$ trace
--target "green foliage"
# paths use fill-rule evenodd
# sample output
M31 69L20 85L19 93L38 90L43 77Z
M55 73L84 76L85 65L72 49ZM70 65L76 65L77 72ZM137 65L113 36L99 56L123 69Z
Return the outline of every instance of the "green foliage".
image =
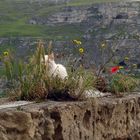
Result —
M73 6L78 6L85 5L89 5L95 3L99 3L112 2L117 2L118 1L119 2L121 0L115 0L117 1L113 0L85 0L87 1L83 0L74 0L69 3L68 4L68 5Z
M4 58L5 70L5 74L7 78L7 83L11 83L10 84L8 91L15 97L19 99L27 100L31 100L38 99L36 100L42 99L46 99L47 97L56 100L75 100L82 99L84 91L87 89L91 89L93 85L93 81L94 79L89 72L86 71L82 68L77 69L75 72L69 72L69 77L64 80L63 80L58 77L53 77L48 74L48 69L47 65L43 62L45 54L44 47L42 43L39 43L39 44L33 56L32 55L28 63L25 63L21 61L15 61L13 57L11 57L10 53ZM50 45L49 48L51 47Z
M3 76L5 72L3 66L0 66L0 77L2 77Z
M90 69L88 70L84 68L84 51L81 53L77 52L80 58L81 57L79 66L75 66L73 62L68 65L68 77L63 80L58 77L54 77L49 75L48 66L45 62L45 55L44 44L40 41L35 52L29 59L26 63L20 60L16 60L11 54L10 51L4 52L2 60L3 60L5 68L5 74L7 79L8 91L18 99L27 100L34 100L47 99L47 98L55 100L78 100L85 99L85 90L96 89L102 92L109 91L116 94L123 92L128 92L132 91L137 87L138 83L138 79L133 77L128 74L125 75L120 72L124 70L116 71L119 73L108 73L107 70L108 65L112 60L114 56L114 51L109 59L103 61L103 63L99 68L94 70ZM107 44L104 41L100 46L102 50L108 49ZM82 42L76 40L76 47L81 49ZM51 42L48 47L48 54L50 54L52 50ZM71 61L76 62L77 61Z
M116 74L112 76L110 80L109 89L112 93L128 92L130 92L134 90L138 85L138 79L135 78L131 76L127 75L120 74Z
M4 56L3 60L5 68L5 73L7 80L8 85L10 84L8 91L12 92L13 94L14 96L18 96L18 98L23 99L27 99L31 100L33 98L43 98L45 95L45 89L43 80L45 73L45 68L40 61L41 61L41 57L42 59L44 55L44 48L39 45L37 49L35 54L30 58L29 63L25 63L21 61L17 61L12 57L11 56L9 52L7 56ZM38 86L39 91L37 94L36 90ZM15 93L18 95L14 95Z

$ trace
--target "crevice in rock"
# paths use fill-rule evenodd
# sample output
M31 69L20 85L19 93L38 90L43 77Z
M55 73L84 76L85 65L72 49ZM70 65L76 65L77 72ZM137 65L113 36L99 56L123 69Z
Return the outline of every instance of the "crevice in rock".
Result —
M74 120L78 119L77 118L77 115L74 115Z
M79 132L79 138L82 139L82 134L83 133Z
M86 129L90 129L90 121L91 115L91 111L87 110L84 115L83 122L83 124Z
M62 128L62 124L61 117L59 112L52 112L51 115L51 117L54 121L54 131L53 140L63 140Z
M49 117L45 119L44 129L45 131L43 137L42 135L42 139L49 140L53 140L53 138L52 138L54 134L54 127L53 120Z

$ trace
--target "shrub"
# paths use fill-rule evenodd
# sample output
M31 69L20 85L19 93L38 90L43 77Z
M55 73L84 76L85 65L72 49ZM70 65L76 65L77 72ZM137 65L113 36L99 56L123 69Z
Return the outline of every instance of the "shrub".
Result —
M28 63L26 63L21 61L17 61L13 58L15 57L11 57L10 53L3 59L5 67L5 73L7 80L8 85L10 82L10 86L8 86L8 92L13 93L13 95L18 97L19 99L23 99L30 100L38 98L39 99L43 98L47 96L47 90L45 86L44 80L44 77L46 70L45 66L41 63L41 59L43 58L44 54L44 48L40 42L35 53L30 59Z
M137 86L138 84L138 80L135 78L131 76L122 74L114 74L116 75L112 75L111 79L110 77L109 87L109 91L111 91L113 93L119 94L121 92L130 92L134 90Z

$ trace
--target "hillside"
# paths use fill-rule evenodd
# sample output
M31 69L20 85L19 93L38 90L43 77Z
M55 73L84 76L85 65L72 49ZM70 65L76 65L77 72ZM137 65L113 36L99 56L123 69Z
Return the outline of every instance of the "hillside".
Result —
M126 56L130 57L132 63L140 63L139 57L140 51L139 41L140 39L140 2L136 1L128 1L120 2L112 0L75 0L29 0L2 0L0 3L0 39L1 51L10 48L18 48L18 56L22 57L33 51L34 45L36 40L40 38L47 41L49 40L53 40L55 45L55 51L60 52L66 52L66 50L71 49L70 46L72 46L71 41L73 39L79 39L83 42L88 60L96 59L97 63L101 63L101 53L98 46L104 41L107 41L108 46L118 50L117 57L118 55L120 61ZM108 56L108 52L106 52L104 57L107 58Z
M83 33L83 28L79 27L79 25L69 25L71 24L60 25L53 27L49 25L36 24L34 25L29 24L29 20L35 17L38 17L45 18L53 13L57 13L58 12L62 9L66 7L77 7L86 6L90 5L94 3L114 1L115 0L68 0L70 1L62 0L13 0L1 0L0 3L0 37L15 37L19 36L38 37L42 37L54 39L60 39L64 38L66 36L71 39L72 38L81 37Z

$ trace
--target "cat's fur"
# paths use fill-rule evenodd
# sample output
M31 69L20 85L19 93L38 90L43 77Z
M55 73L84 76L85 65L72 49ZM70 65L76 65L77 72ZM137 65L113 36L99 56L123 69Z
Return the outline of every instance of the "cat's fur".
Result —
M68 77L68 74L66 68L61 64L56 64L54 60L54 54L52 53L48 55L45 55L45 63L48 68L48 70L49 76L53 76L54 77L58 76L60 78L64 80L64 79Z

